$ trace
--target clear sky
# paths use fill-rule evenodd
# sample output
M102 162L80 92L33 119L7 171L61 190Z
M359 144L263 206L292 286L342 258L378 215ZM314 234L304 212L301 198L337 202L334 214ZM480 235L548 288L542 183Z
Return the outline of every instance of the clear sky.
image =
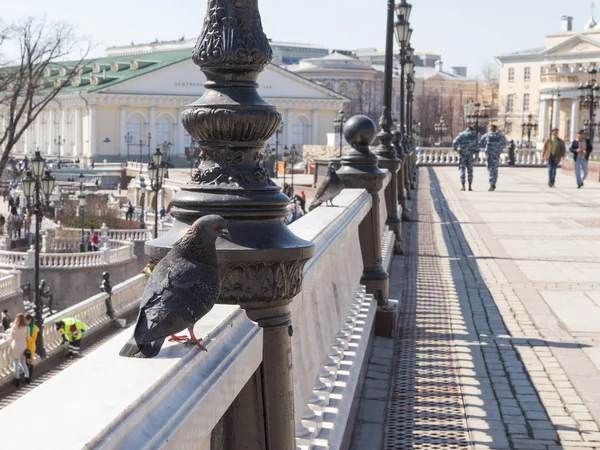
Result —
M560 31L560 19L562 15L574 16L574 29L582 29L590 16L590 0L455 0L408 0L414 5L411 20L413 30L413 46L416 50L441 53L446 67L467 65L471 74L476 74L497 55L544 45L544 35ZM0 0L1 19L6 23L31 15L47 15L49 19L66 21L76 25L80 34L89 36L96 46L93 56L101 56L106 46L176 39L185 36L190 38L199 34L206 8L207 0L108 0L92 1L54 0ZM384 48L386 0L258 0L267 36L275 40L318 44L330 48Z

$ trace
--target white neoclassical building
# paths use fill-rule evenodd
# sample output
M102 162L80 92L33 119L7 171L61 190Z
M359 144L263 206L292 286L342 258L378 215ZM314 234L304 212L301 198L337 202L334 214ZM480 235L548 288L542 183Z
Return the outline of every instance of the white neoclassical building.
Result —
M192 140L182 126L180 118L187 105L197 100L203 93L204 76L191 60L191 41L176 42L114 47L107 50L107 56L90 61L79 69L79 74L38 117L34 124L27 129L15 150L15 154L32 154L38 148L45 157L52 157L118 160L146 158L157 147L170 142L170 155L173 161L184 158ZM325 87L275 65L270 64L259 78L260 93L265 100L276 107L283 117L284 125L280 139L282 145L326 145L327 134L333 131L333 123L337 113L349 99ZM59 69L47 69L46 83L53 83L62 76Z
M589 79L588 69L600 63L600 27L592 17L583 29L573 30L573 18L565 15L562 19L562 28L561 32L547 36L544 47L502 55L497 58L501 63L499 95L500 99L500 111L504 118L504 127L509 138L516 141L527 140L526 133L521 125L528 122L530 113L540 132L530 138L537 141L538 148L548 136L551 127L558 127L560 136L568 140L575 138L576 131L584 126L585 121L589 119L588 108L580 108L579 98L581 94L578 89L581 83L587 83ZM594 138L598 140L600 133L596 133Z

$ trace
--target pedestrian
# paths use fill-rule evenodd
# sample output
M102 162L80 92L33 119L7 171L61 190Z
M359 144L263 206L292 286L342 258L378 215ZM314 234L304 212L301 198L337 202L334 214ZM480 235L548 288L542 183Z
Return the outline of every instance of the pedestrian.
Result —
M99 249L99 237L97 232L94 232L91 237L91 241L92 251L98 251Z
M473 160L474 156L479 150L477 133L474 131L474 127L470 126L455 138L452 145L455 150L459 152L460 157L459 164L461 186L461 191L465 191L465 182L468 175L469 191L472 191L473 175Z
M163 219L166 217L166 210L163 205L160 211L160 218Z
M481 148L485 148L487 159L487 166L489 174L489 180L490 186L489 191L495 191L497 183L500 160L500 156L504 148L507 146L508 142L504 136L498 130L497 125L491 125L488 127L488 131L481 139L479 144Z
M590 139L586 138L584 130L578 130L577 137L570 145L570 150L573 154L575 172L578 188L584 187L584 182L587 177L588 171L588 163L590 155L594 149Z
M305 191L301 191L301 196L296 196L296 198L298 201L302 210L303 214L306 214L306 208L305 210L306 204L306 196L304 192Z
M133 220L134 210L133 204L129 203L126 215L126 220Z
M20 313L16 315L11 331L6 334L11 344L11 356L13 360L14 376L14 383L18 388L20 385L20 368L23 372L26 383L30 383L29 372L25 360L25 353L27 349L27 340L29 333L29 328L25 321L24 313Z
M552 188L555 187L555 183L557 167L566 154L566 148L563 140L558 137L558 128L553 128L551 131L551 135L544 143L543 149L542 162L547 163L548 171L548 186Z
M29 379L31 380L33 377L33 372L34 368L33 364L36 350L36 342L39 331L39 329L35 323L33 315L29 313L25 315L25 321L29 328L27 340L27 349L25 352L26 363L29 373Z
M7 331L11 326L12 319L7 309L4 309L1 315L3 330L3 331Z
M144 273L148 279L151 275L154 267L154 263L151 259L146 266L142 269L141 273Z
M63 318L55 323L56 329L63 337L63 341L69 344L67 357L75 357L80 355L81 343L84 332L88 330L88 325L77 319L73 318Z
M10 193L8 196L8 210L11 211L14 205L14 199Z

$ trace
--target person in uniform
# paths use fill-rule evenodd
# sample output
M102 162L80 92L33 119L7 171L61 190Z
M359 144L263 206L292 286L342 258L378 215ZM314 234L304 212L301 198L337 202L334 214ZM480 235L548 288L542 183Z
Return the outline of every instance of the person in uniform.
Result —
M490 186L489 191L495 191L498 177L498 170L500 162L500 156L504 149L508 144L508 142L504 136L504 135L499 132L496 125L491 125L488 127L488 131L481 139L479 144L481 148L485 148L487 159L487 166L489 174L489 180Z
M460 156L460 160L459 165L461 185L462 185L461 191L465 191L465 181L468 173L469 191L472 191L473 173L473 159L475 154L479 151L477 135L472 126L469 126L466 130L460 133L454 140L452 145L455 150L459 152Z
M77 319L73 318L63 318L55 323L57 331L63 336L63 340L69 343L69 350L67 357L77 356L80 354L81 342L84 332L88 330L88 325Z

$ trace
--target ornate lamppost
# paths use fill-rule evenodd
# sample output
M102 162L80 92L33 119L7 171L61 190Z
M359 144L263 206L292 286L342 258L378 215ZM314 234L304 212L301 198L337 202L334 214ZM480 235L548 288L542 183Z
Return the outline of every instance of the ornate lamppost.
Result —
M439 121L440 122L435 123L434 126L435 132L438 133L440 146L442 145L443 138L446 134L448 130L448 126L445 121L444 117L441 117Z
M140 221L140 229L145 229L145 205L146 187L145 180L143 176L140 176L140 188L141 192L140 199L141 210Z
M579 102L580 109L587 109L589 118L587 126L589 139L593 142L595 133L595 114L599 103L598 101L600 88L597 84L596 78L597 76L597 69L593 66L588 70L589 78L589 82L580 84L579 89L580 93Z
M334 121L334 131L339 137L339 158L341 158L343 150L343 133L345 120L344 111L340 109L336 118Z
M527 134L527 148L531 148L531 137L532 131L537 133L538 128L538 124L533 121L533 115L529 113L528 118L528 122L524 123L521 125L523 133L523 134Z
M158 196L159 192L162 188L162 186L166 173L166 163L163 159L163 155L157 147L157 149L153 156L153 160L149 165L148 170L151 186L151 190L155 193L154 198L154 238L158 238L158 218L159 214L158 209Z
M132 144L133 136L129 133L131 132L127 132L127 133L125 136L125 140L127 147L127 161L129 161L130 157L130 145Z
M406 106L406 124L404 132L408 133L410 136L412 133L412 105L414 89L415 85L414 76L414 62L412 58L413 50L409 44L409 49L404 64L406 76L406 95L407 99Z
M295 144L293 144L290 151L291 173L291 189L292 197L294 194L294 166L295 166L298 155L298 153L297 148Z
M151 159L151 146L152 136L150 132L148 132L147 139L147 158L148 164L150 163Z
M35 321L39 331L36 346L37 352L43 359L46 355L43 339L43 306L39 289L40 279L40 237L43 214L47 209L49 205L49 198L55 186L55 180L46 169L45 163L45 159L41 157L40 152L36 151L35 156L31 162L32 171L28 172L22 183L24 193L33 213L35 214L35 257L34 276L35 296Z
M405 131L405 111L406 107L405 96L405 80L406 72L405 61L407 57L407 50L411 53L410 41L412 34L412 30L410 27L410 16L412 9L412 5L406 2L406 0L402 0L399 4L396 5L396 11L397 19L395 24L396 32L396 36L400 50L400 114L398 128L403 134Z
M166 142L165 140L162 145L163 153L165 161L166 172L165 173L165 178L169 178L169 173L168 173L170 161L170 150L172 146L171 142ZM154 160L155 156L153 156Z
M467 115L468 125L473 126L478 137L480 133L480 128L483 123L489 119L489 117L485 110L479 102L478 102L467 105L470 107L473 106L471 113Z
M59 135L58 137L54 139L54 144L56 145L58 149L57 153L58 157L58 167L60 170L61 164L61 146L64 145L66 140Z
M80 253L84 253L86 251L85 240L85 210L87 195L82 188L78 196L79 204L79 211L81 219L81 239L79 245L79 249Z

